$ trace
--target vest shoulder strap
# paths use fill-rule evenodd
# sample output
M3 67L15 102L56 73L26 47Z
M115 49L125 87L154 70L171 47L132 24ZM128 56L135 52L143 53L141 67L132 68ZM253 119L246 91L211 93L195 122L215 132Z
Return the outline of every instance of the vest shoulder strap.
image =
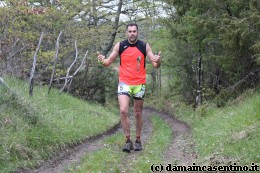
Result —
M138 41L134 44L131 44L127 41L129 40L123 40L125 41L120 42L119 51L119 55L121 55L124 51L125 50L129 47L134 47L135 45L138 49L139 50L141 51L145 58L146 56L146 42L140 41L142 40L136 40Z

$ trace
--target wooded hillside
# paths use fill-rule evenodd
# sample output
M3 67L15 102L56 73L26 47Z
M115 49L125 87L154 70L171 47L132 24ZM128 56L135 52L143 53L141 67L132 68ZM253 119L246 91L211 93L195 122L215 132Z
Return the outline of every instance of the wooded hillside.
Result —
M43 85L52 85L60 89L65 86L63 92L70 92L74 95L89 100L95 100L101 103L107 103L106 99L114 95L117 84L117 72L112 68L104 68L97 63L96 52L98 51L107 56L115 43L125 38L125 25L131 21L139 23L140 33L140 39L147 41L152 45L154 52L162 51L162 65L160 70L155 70L148 64L147 68L149 77L148 85L150 89L150 95L159 95L162 88L166 94L162 96L168 99L177 95L181 96L182 100L188 103L194 103L195 108L206 100L214 100L218 106L222 106L227 100L240 94L247 88L259 88L260 66L260 43L259 39L260 17L260 2L256 0L241 1L219 0L208 1L204 0L189 0L185 1L169 0L146 1L136 0L113 0L103 1L99 0L81 1L12 1L1 1L0 14L0 75L11 75L28 80L31 72L34 55L38 56L35 71L34 82ZM43 39L40 45L38 40L43 32ZM41 48L35 55L37 46ZM63 78L72 74L73 78ZM84 59L84 65L79 68ZM83 56L88 52L85 60ZM73 76L76 70L77 74ZM64 85L66 81L68 85Z

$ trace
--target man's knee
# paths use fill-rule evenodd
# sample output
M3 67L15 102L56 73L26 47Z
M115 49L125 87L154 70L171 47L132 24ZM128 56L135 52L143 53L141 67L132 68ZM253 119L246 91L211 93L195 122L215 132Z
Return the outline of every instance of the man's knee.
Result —
M128 116L128 111L124 109L123 109L121 110L120 111L120 116L124 117Z
M142 117L142 111L138 111L140 110L136 111L135 110L135 114L136 118L138 118Z

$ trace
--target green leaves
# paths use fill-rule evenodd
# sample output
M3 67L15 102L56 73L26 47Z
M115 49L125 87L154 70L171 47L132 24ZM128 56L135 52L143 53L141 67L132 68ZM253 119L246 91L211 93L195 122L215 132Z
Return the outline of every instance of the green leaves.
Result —
M189 1L170 1L170 4L175 6L177 12L172 14L173 18L164 23L172 23L167 26L171 32L173 38L174 54L178 55L175 59L175 63L179 68L180 71L184 71L186 73L176 73L181 76L180 79L183 83L182 92L189 92L190 88L189 86L196 85L196 80L186 80L188 76L192 78L196 78L192 65L187 64L183 65L184 62L195 62L196 64L198 54L201 53L203 60L203 84L209 90L214 90L214 82L221 72L221 83L226 85L233 85L251 72L249 71L259 68L257 62L259 66L259 16L259 2L254 0L244 1L231 1L227 0L217 1L212 1L209 3L205 0L193 0ZM178 48L181 42L185 42L191 49L182 49ZM247 88L247 86L245 85L239 89ZM257 80L253 82L257 83Z

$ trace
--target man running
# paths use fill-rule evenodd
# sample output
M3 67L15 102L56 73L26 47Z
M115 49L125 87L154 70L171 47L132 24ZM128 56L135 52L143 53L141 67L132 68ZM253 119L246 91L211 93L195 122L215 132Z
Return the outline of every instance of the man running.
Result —
M160 67L160 52L156 55L154 55L151 48L149 44L142 41L138 39L138 25L134 23L131 23L126 26L126 33L127 39L121 42L116 43L110 56L106 58L98 52L98 59L105 67L109 66L119 55L120 61L119 73L118 96L120 115L121 125L122 125L126 139L125 145L123 149L124 152L129 152L134 149L138 151L142 150L141 135L142 128L143 124L142 116L142 112L145 94L146 75L145 62L146 55L155 69ZM135 148L133 147L133 143L131 139L130 129L129 108L130 98L133 97L134 107L134 113L136 121L136 133Z

